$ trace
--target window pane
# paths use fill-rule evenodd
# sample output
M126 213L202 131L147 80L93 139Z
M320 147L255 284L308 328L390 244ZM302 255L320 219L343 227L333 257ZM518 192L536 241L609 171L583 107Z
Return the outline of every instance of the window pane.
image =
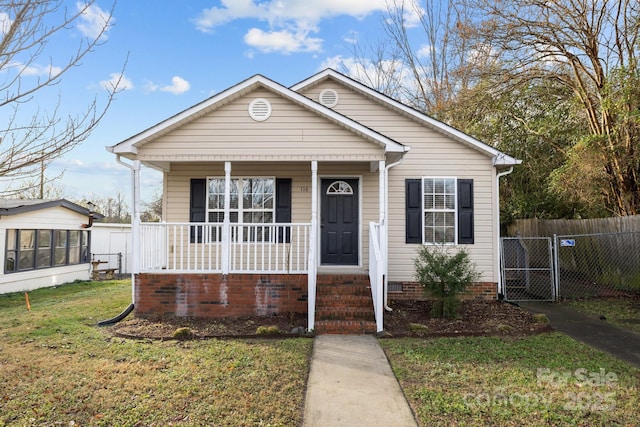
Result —
M78 264L80 257L80 231L76 230L71 230L73 231L69 231L69 264Z
M67 262L67 230L55 230L54 233L55 242L54 261L55 265L65 265Z
M51 267L51 250L52 230L38 230L38 246L36 263L36 267L39 268Z
M18 230L7 230L7 244L6 249L9 250L13 250L17 249L17 236Z
M26 250L35 248L35 242L36 230L20 230L20 250Z

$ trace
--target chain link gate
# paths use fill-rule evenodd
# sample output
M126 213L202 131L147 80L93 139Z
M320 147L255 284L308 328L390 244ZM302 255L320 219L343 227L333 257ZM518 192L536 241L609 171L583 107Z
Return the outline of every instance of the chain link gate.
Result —
M501 260L502 266L501 270L504 298L509 301L554 301L556 297L554 274L553 252L552 239L548 237L510 237L501 238Z

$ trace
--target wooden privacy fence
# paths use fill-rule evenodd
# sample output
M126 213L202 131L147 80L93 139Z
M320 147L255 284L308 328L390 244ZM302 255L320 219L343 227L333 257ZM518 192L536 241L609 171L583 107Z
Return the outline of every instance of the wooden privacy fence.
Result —
M594 219L572 220L562 219L544 220L535 218L529 219L518 219L515 223L508 226L508 236L513 237L517 235L524 237L547 237L555 235L610 233L620 233L636 231L640 231L640 214L635 216L604 218Z

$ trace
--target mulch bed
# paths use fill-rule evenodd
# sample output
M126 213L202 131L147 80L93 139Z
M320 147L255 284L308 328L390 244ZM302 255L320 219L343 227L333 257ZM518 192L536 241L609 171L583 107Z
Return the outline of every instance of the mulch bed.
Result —
M494 301L463 301L460 307L460 316L455 319L432 318L430 315L431 303L427 301L393 301L389 304L393 310L384 314L385 332L381 336L389 338L402 337L484 336L526 336L552 330L550 324L537 321L531 313L511 304ZM179 318L155 320L130 317L111 327L112 332L118 336L130 338L142 338L166 340L175 339L234 338L276 338L298 336L305 336L304 331L307 321L306 314L296 313L265 316L249 316L236 318L214 319L185 319Z

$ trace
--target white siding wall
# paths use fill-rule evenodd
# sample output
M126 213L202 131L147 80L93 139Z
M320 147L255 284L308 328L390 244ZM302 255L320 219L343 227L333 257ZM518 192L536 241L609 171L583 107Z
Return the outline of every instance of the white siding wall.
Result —
M130 224L117 224L95 223L91 229L91 254L98 254L95 259L105 260L109 263L100 265L100 268L118 268L116 253L122 253L122 273L131 273L132 261L132 236ZM108 256L102 254L115 254Z
M6 230L11 229L66 229L71 230L80 229L81 224L87 223L88 217L62 207L55 207L16 215L4 216L0 219L0 243L2 264L0 272L0 293L5 293L21 291L28 291L43 287L54 286L79 280L89 280L90 264L83 264L4 274L4 265L6 253Z

